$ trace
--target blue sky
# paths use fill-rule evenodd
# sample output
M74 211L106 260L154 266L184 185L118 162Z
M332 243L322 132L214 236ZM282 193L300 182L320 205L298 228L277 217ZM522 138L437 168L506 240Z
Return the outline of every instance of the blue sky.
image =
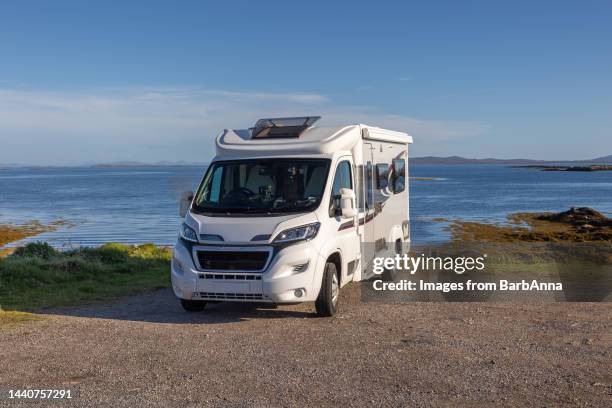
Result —
M364 122L410 132L415 138L412 155L461 155L471 157L578 159L612 154L612 2L517 1L379 2L248 2L24 1L0 2L0 163L72 164L128 160L149 161L207 161L213 153L211 140L224 127L250 127L259 116L322 114L326 124Z

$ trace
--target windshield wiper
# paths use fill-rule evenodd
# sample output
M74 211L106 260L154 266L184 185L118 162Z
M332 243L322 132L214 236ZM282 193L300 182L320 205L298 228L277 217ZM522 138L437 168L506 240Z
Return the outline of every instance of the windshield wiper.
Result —
M299 201L295 201L288 203L284 203L276 207L271 208L270 211L279 210L278 212L284 212L287 210L304 211L312 207L317 201L317 199L306 199Z
M202 212L221 213L225 213L242 212L246 210L249 210L251 208L229 207L218 207L198 206L193 207L198 211Z
M227 214L227 215L238 214L255 214L259 213L264 214L268 213L268 210L266 208L256 207L237 207L233 208L218 208L219 212L223 212Z

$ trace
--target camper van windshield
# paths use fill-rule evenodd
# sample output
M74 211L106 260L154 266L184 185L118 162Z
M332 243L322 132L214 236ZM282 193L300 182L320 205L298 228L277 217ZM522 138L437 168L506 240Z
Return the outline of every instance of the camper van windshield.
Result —
M325 159L255 159L249 160L216 162L211 165L196 195L193 210L200 212L231 214L259 214L286 213L310 211L318 207L321 201L329 168L330 161Z

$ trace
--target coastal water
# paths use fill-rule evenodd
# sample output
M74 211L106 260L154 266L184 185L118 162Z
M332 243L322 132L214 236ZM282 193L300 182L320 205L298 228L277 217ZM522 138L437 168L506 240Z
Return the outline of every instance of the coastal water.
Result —
M195 189L204 171L204 167L176 166L154 167L37 168L0 169L0 223L24 223L35 220L45 223L56 220L66 220L72 224L27 240L45 240L59 247L90 246L112 241L127 243L151 242L163 245L173 245L180 220L178 214L178 198L181 191ZM573 206L588 206L612 216L612 172L549 172L492 165L411 165L410 170L410 192L411 234L415 243L439 242L448 238L448 233L438 218L503 222L509 213L526 211L561 211Z

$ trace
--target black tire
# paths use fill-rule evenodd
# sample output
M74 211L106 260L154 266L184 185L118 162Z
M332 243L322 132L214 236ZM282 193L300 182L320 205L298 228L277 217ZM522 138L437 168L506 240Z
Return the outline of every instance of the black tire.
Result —
M206 301L180 299L181 305L183 309L189 312L196 312L203 311L206 305Z
M399 275L398 271L394 268L390 269L385 268L385 269L382 274L382 280L385 281L390 282L394 282L399 280ZM402 255L403 250L402 249L402 244L400 240L396 240L395 245L395 250L396 254L401 255Z
M264 303L256 305L259 307L259 308L269 310L274 310L278 309L279 305L278 304L268 303Z
M397 271L393 268L389 269L385 268L381 276L382 280L386 282L394 282L398 280L398 276Z
M336 314L337 310L339 294L339 280L336 265L329 262L325 266L322 281L322 285L318 296L315 302L315 306L317 315L324 317L334 316Z

